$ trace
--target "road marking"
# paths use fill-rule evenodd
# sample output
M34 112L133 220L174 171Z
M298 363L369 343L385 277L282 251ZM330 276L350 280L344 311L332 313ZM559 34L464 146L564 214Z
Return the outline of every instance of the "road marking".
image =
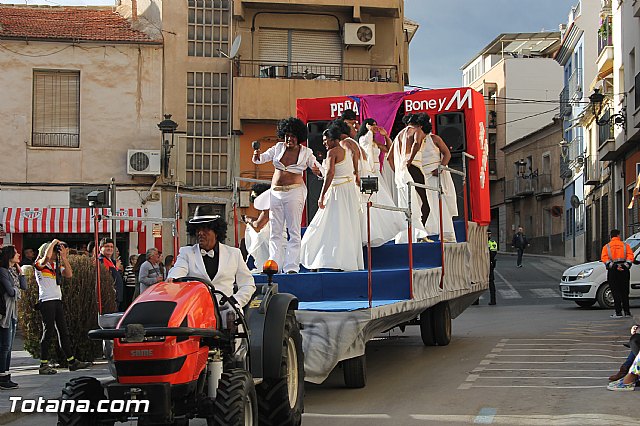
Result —
M521 298L521 297L517 291L513 286L499 271L495 270L494 269L495 274L506 284L510 291L500 290L499 288L498 292L502 295L505 294L509 294L513 296L511 297L504 297L507 298Z
M488 354L494 357L563 357L570 356L571 358L582 357L587 357L591 358L596 357L616 359L626 359L626 357L598 354L554 354L546 355L542 354L538 355L532 354L515 354L511 355L507 354Z
M493 408L482 408L477 415L474 420L474 424L492 424L495 416L497 412L497 409Z
M519 349L513 348L514 349L506 348L498 350L494 349L493 348L492 352L498 352L505 351L503 352L512 351L529 351L527 352L535 351L552 351L556 352L561 351L569 352L574 351L578 351L582 352L587 351L595 351L618 352L624 352L617 349L591 348L559 348L561 349L545 348L540 349L534 348L523 348Z
M538 298L559 298L561 297L560 293L556 290L549 288L535 288L529 290Z
M481 375L475 374L470 374L465 381L468 382L473 382L477 380L480 376Z
M640 425L640 421L636 418L625 416L608 414L588 413L584 413L561 415L528 414L524 415L510 415L506 414L498 415L494 415L492 419L492 424L527 426L547 426L551 424L562 425L570 425L600 426L604 424ZM427 422L431 424L468 424L474 421L475 417L470 415L411 414L410 417L415 420L419 420Z
M482 365L497 364L575 364L575 361L517 361L484 360L480 362ZM611 361L580 361L580 364L612 364L619 365L619 362ZM486 363L482 362L486 361Z
M582 342L581 342L577 343L510 343L509 346L568 346L583 345L600 346L604 346L616 348L620 348L620 343L611 344L609 343Z
M503 348L499 348L495 347L497 348L493 348L491 352L494 353L498 353L503 351ZM509 349L504 349L507 350ZM526 349L521 349L524 350ZM516 348L515 350L517 350Z
M522 297L519 293L519 292L514 289L515 290L510 290L498 289L497 291L503 299L521 299Z
M541 376L537 377L519 376L482 376L481 378L482 380L489 379L498 379L521 380L545 380L549 379L551 380L556 379L560 380L561 379L582 379L586 380L591 379L596 379L598 380L605 379L609 376L596 377L588 376Z
M336 414L314 413L304 413L303 416L305 417L328 418L353 418L374 419L389 419L392 417L387 414Z
M566 368L558 369L551 368L549 369L523 368L493 368L479 367L472 372L490 371L552 371L575 372L581 371L598 372L609 372L611 369L564 369Z
M606 387L603 385L567 386L545 385L475 385L475 384L471 387L476 388L534 388L557 389L603 389Z
M466 390L471 389L472 385L472 383L465 382L465 383L460 384L457 389L460 390Z

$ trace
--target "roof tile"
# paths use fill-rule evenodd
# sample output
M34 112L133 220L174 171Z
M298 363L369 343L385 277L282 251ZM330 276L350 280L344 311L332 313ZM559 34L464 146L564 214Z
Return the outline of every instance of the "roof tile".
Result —
M141 43L158 42L143 32L133 29L127 19L121 16L110 9L102 8L72 7L28 7L0 6L0 38L21 39L40 39L63 40L92 41L133 42Z

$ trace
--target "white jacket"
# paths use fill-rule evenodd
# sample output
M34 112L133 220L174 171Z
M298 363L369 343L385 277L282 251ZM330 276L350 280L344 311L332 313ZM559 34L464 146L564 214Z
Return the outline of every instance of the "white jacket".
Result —
M254 279L244 261L240 250L220 243L219 246L219 267L216 275L211 281L208 276L199 245L197 244L180 248L178 256L174 265L170 270L167 278L179 278L187 276L197 277L211 283L215 288L223 293L227 296L233 296L241 306L245 306L250 300L256 289ZM234 282L238 287L238 291L234 294Z

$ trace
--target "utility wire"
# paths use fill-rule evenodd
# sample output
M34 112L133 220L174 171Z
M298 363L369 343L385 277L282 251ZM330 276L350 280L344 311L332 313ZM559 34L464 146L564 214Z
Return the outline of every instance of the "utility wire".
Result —
M559 107L555 107L555 108L545 111L523 117L516 119L505 121L506 122L496 124L496 126L504 125L507 124L535 117L541 115L549 113L559 109Z

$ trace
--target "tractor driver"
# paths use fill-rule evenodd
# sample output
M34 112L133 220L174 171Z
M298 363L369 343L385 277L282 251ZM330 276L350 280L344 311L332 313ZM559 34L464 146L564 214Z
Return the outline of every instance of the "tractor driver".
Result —
M244 261L240 250L236 248L223 244L226 237L227 225L223 218L213 213L211 205L201 205L196 208L193 218L187 222L187 231L190 236L196 236L197 242L194 246L181 247L174 265L169 272L167 281L186 276L200 278L212 284L217 289L229 297L231 303L237 302L240 307L244 307L250 300L256 289L253 277ZM234 295L234 284L237 284L237 291Z

